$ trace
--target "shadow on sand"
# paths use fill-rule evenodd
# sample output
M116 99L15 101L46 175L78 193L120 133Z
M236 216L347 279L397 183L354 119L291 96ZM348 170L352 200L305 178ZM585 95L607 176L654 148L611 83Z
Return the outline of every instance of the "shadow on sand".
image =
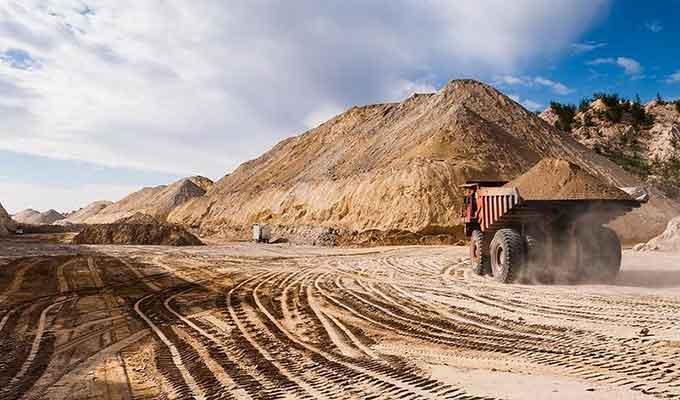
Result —
M680 288L680 270L676 271L662 270L649 270L647 271L621 271L618 276L614 285L619 286L626 286L652 288L669 288L676 287Z

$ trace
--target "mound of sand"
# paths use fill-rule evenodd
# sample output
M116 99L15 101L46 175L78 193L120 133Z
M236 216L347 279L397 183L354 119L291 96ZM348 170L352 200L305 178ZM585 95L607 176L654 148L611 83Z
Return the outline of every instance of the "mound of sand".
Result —
M206 188L212 187L212 181L204 177L197 176L180 180L172 184L142 189L127 196L123 199L104 208L91 217L85 218L82 222L89 224L104 224L111 223L139 212L153 217L160 221L165 221L169 213L192 198L202 197L206 192Z
M96 201L91 203L85 207L78 210L70 214L63 219L55 222L54 225L63 225L82 224L88 219L93 217L105 208L109 206L114 203L108 201Z
M73 240L73 244L103 244L126 245L156 245L179 246L198 246L203 244L197 237L179 225L153 222L154 223L146 223L142 222L137 219L125 219L131 221L122 223L87 225Z
M680 251L680 217L676 217L669 222L665 231L660 235L643 244L638 245L633 249L640 251L667 251L676 252Z
M14 221L18 223L30 225L48 225L60 220L64 219L64 216L60 213L52 209L41 213L33 209L27 209L18 213L13 216Z
M587 172L582 168L575 164L566 160L547 158L540 161L528 171L506 185L517 188L521 197L527 200L632 200L630 196L625 192L604 182L600 179Z
M150 224L152 225L161 223L153 217L149 215L138 212L128 217L122 218L114 223L121 224Z
M203 236L217 236L242 239L249 237L251 223L265 223L285 229L293 242L309 228L329 228L350 232L384 231L425 232L437 227L452 232L461 225L459 216L463 195L459 185L470 179L513 180L545 157L567 159L604 182L616 187L639 186L642 182L610 161L576 142L569 134L559 131L492 87L475 81L463 80L449 83L437 93L414 95L400 103L354 107L302 135L284 140L260 157L245 163L219 181L203 196L192 199L173 210L168 217L168 221L198 228ZM616 228L624 240L646 240L662 232L671 217L680 214L680 204L653 194L649 203L615 222L622 221Z
M10 232L14 231L15 227L14 221L11 219L9 215L0 203L0 236L7 236Z

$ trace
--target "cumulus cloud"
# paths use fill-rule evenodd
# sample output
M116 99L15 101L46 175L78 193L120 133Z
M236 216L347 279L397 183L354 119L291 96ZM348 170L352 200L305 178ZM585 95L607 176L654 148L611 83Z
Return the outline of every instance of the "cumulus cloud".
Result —
M555 93L561 95L565 95L573 92L573 90L564 84L556 81L539 76L532 77L530 76L524 76L520 77L509 75L505 75L495 78L495 83L501 86L506 85L512 86L516 85L530 87L540 86L549 88Z
M623 68L625 75L639 75L642 71L642 67L640 63L636 60L631 58L625 57L618 57L616 58L597 58L588 62L587 65L598 65L607 64L616 65Z
M523 0L510 3L501 0L441 2L381 1L367 2L355 0L333 3L305 0L296 2L204 1L167 0L162 3L130 0L5 0L0 7L0 88L7 88L0 100L1 149L67 159L85 160L111 166L124 166L180 173L197 171L218 177L245 159L258 155L280 139L303 130L352 105L392 100L458 77L488 78L503 73L519 73L531 60L548 58L572 44L607 7L607 1L557 1ZM546 85L559 92L563 87L546 81Z

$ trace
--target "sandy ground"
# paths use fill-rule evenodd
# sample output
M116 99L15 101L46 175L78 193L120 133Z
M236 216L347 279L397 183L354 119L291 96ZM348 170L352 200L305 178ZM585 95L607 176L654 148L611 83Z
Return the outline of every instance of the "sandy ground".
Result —
M0 399L273 399L429 399L627 399L680 398L680 255L624 252L624 272L614 285L545 286L537 285L501 285L470 273L465 247L397 247L366 249L329 249L283 245L235 244L194 248L88 246L77 247L26 240L0 242Z

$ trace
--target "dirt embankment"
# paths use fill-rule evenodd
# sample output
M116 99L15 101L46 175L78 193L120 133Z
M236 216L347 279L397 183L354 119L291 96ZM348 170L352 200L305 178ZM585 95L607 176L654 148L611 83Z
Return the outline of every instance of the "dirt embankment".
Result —
M202 241L184 228L178 225L159 222L152 217L138 213L130 217L125 218L111 224L105 224L87 225L73 240L73 244L104 244L127 245L156 245L179 246L198 246L203 245Z
M12 220L7 212L0 203L0 236L5 236L11 233L15 229L15 225L13 220Z

